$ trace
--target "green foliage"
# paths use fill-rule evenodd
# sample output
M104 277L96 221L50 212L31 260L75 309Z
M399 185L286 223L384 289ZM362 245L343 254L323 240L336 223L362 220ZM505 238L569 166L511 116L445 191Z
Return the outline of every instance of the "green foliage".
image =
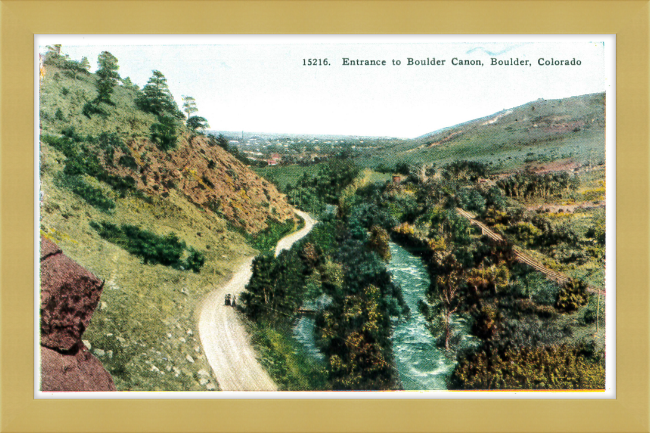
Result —
M528 222L520 222L515 225L509 226L506 232L515 236L516 239L524 245L528 246L532 246L538 243L539 238L543 232L534 225Z
M142 258L144 264L160 264L182 270L191 270L198 274L205 261L203 254L192 248L186 246L185 242L181 241L174 232L164 236L160 236L132 225L125 224L120 227L108 222L90 222L91 227L97 231L101 237L123 248L130 253Z
M587 355L584 348L562 345L554 346L515 349L511 347L503 352L491 352L481 351L461 358L450 379L449 389L477 389L481 390L500 389L604 389L605 383L604 358L598 358Z
M69 127L64 130L62 136L44 135L40 138L43 142L62 152L66 157L64 170L64 174L68 176L88 175L106 183L112 187L121 197L125 196L129 192L136 192L136 182L132 177L128 176L124 178L110 174L103 168L95 151L86 144L93 143L96 139L92 137L81 138L75 131L73 127ZM115 138L107 138L111 135L102 136L101 135L99 140L100 144L106 140L115 140Z
M240 299L243 305L244 311L248 317L255 321L264 320L275 323L283 323L291 320L302 303L304 292L304 275L307 271L296 250L282 251L276 259L271 252L264 253L256 257L253 262L253 275Z
M81 113L89 119L95 114L104 115L108 115L107 111L100 106L96 101L87 101L84 105Z
M79 76L77 74L84 76L89 74L88 70L90 66L87 59L85 57L80 61L71 60L68 55L61 53L61 44L57 44L53 46L47 46L48 50L45 55L44 64L54 66L62 70L65 75L76 80Z
M136 100L136 104L142 111L153 114L161 118L171 117L179 119L183 117L168 87L166 78L160 71L154 70L151 77Z
M394 173L401 174L405 176L409 175L410 171L409 163L404 162L398 162L393 165L388 165L385 163L381 163L376 166L374 170L380 173Z
M188 120L192 117L193 113L198 112L198 107L197 109L195 98L190 96L184 96L186 95L182 96L183 104L183 110L186 114L186 116Z
M352 183L355 178L359 175L360 169L356 164L349 160L336 160L320 167L319 171L315 176L311 176L305 172L302 177L298 180L295 186L287 185L286 189L288 198L293 205L305 210L318 213L325 209L325 204L338 205L341 194L346 187Z
M311 360L299 343L294 340L290 334L290 330L285 327L277 327L263 321L254 324L252 335L252 342L258 350L262 364L280 390L287 391L314 391L327 389L327 378L325 370L319 363Z
M94 187L85 182L82 176L68 176L65 182L70 189L91 205L105 212L109 212L117 206L112 199L105 197L103 191L99 188Z
M203 129L209 128L207 121L208 120L203 117L199 116L192 116L187 119L186 124L188 127L194 131L198 130Z
M119 78L117 59L109 51L103 51L98 58L98 63L99 67L96 73L98 79L96 84L98 93L96 99L96 103L101 103L114 104L111 100L111 94L113 93L113 89L118 83Z
M556 308L561 311L570 312L574 311L587 304L588 300L587 284L584 281L575 279L571 279L569 282L562 286L559 292L556 304Z
M369 250L373 247L355 238L352 220L347 223L327 217L323 222L319 223L306 238L275 258L270 252L258 256L253 263L253 276L240 299L244 312L255 322L274 329L281 329L294 318L305 297L325 292L332 301L317 317L318 340L328 358L327 389L394 389L397 385L397 375L392 366L390 335L390 317L403 313L404 305L399 287L392 283L391 276L378 254ZM379 243L387 244L387 233L378 226L371 235Z
M542 273L532 271L516 278L510 289L515 297L527 298L540 305L554 305L557 301L560 288L557 284L546 279Z
M503 190L508 197L525 198L539 197L543 198L556 197L561 197L565 194L578 189L580 182L578 175L572 176L566 171L541 174L525 171L527 172L519 172L507 178L497 181L497 186Z
M250 244L256 249L262 252L266 252L273 251L278 241L296 228L295 221L291 219L281 222L271 218L267 218L267 228L250 237Z
M381 291L370 284L365 290L345 297L324 313L320 322L321 338L329 359L328 374L332 388L336 390L377 390L394 389L398 380L397 372L391 366L392 358L388 336L388 328L385 324L386 317L381 308Z
M477 182L479 178L486 176L488 171L488 165L484 163L476 161L460 160L446 165L442 171L443 178L449 180L466 182L468 181L473 182Z
M589 228L586 233L586 236L595 240L600 247L605 247L606 231L605 217L606 216L602 215L594 221L594 225Z
M124 155L119 158L118 162L121 166L135 170L138 167L135 158L129 155Z
M480 192L475 189L461 189L457 194L456 198L457 198L459 207L471 212L474 212L478 214L482 214L486 208L486 201Z
M151 141L157 145L161 150L166 151L173 150L177 147L178 135L177 131L178 127L178 122L173 116L158 116L158 122L153 124L151 127Z
M391 260L391 255L389 243L390 238L386 230L379 226L373 225L370 230L371 233L368 242L369 248L377 253L383 260L387 262Z

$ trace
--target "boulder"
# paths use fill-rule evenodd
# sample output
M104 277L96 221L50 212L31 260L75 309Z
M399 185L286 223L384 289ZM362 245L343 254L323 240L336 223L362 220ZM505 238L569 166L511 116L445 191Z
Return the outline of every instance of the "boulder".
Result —
M104 368L99 360L91 354L85 346L82 344L67 353L63 353L41 346L41 390L45 392L64 391L117 391L110 375Z
M103 285L101 280L69 258L62 254L60 249L47 239L41 238L41 294L40 311L41 345L57 350L64 351L70 350L81 340L81 336L90 322L91 317L99 301Z
M98 359L89 352L90 342L82 341L81 337L89 324L93 313L98 304L104 283L78 264L64 255L57 245L41 237L41 252L40 256L41 278L40 320L41 390L46 392L59 391L116 391L112 378ZM96 347L95 352L102 351Z

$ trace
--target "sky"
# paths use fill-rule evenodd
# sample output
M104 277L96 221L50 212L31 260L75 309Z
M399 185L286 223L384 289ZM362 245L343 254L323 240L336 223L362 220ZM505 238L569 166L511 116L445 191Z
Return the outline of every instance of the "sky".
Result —
M120 75L143 87L155 69L164 73L172 93L180 106L183 94L194 97L201 116L206 117L212 130L304 134L333 134L411 138L543 98L554 99L606 91L613 83L613 40L601 35L585 36L379 36L245 36L219 35L215 36L67 35L39 35L35 38L36 52L44 52L46 45L62 43L62 52L77 60L86 55L95 71L98 55L106 49L118 59ZM386 65L374 66L344 65L344 58L386 61ZM539 58L547 60L580 60L580 65L539 66ZM516 59L529 64L522 66L490 65L493 58L502 61ZM436 65L407 65L409 60L436 60ZM453 58L483 63L483 65L452 65ZM327 60L328 65L305 66L308 59Z

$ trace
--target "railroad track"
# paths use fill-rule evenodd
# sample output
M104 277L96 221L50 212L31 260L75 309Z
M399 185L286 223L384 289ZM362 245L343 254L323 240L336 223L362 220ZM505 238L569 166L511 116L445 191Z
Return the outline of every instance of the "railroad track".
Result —
M545 275L547 279L551 280L559 284L565 284L570 281L569 277L561 273L548 268L530 256L525 253L515 246L513 248L516 260L529 266ZM460 208L456 208L457 213L470 221L471 224L480 228L483 234L496 241L504 241L503 237L493 231L483 223L475 219L474 215ZM605 296L605 291L589 286L588 285L587 291Z

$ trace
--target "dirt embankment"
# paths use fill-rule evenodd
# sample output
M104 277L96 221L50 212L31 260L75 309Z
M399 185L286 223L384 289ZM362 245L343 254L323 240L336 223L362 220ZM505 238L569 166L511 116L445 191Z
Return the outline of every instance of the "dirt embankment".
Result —
M247 166L209 139L202 136L195 136L189 139L181 138L177 149L170 151L163 151L148 140L133 141L127 145L130 155L120 154L121 150L116 151L113 157L114 163L106 166L108 170L123 177L130 176L136 181L137 188L151 195L159 195L166 197L171 189L177 188L193 203L207 210L221 215L236 225L241 227L250 233L255 233L265 228L267 219L271 218L281 221L294 217L293 209L284 195L279 192L273 184L260 177ZM124 157L133 159L130 165L120 164Z

